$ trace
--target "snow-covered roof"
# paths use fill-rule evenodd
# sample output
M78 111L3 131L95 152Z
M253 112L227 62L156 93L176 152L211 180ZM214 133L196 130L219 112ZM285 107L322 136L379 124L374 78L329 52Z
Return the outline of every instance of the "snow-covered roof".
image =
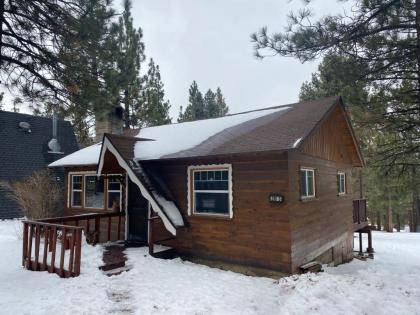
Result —
M244 153L294 149L298 148L306 137L327 113L331 107L339 102L339 98L333 97L315 101L310 101L246 112L217 118L143 128L138 132L135 138L140 138L133 144L132 159L138 161L161 159L185 158ZM101 147L99 143L71 154L49 165L51 167L64 166L97 165L99 158ZM152 141L139 141L149 139Z
M102 143L97 143L95 144L79 150L60 159L50 164L49 163L49 167L72 166L93 165L97 165L100 153Z

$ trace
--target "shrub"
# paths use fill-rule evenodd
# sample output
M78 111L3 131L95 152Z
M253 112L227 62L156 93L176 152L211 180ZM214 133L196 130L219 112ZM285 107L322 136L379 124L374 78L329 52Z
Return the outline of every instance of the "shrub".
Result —
M55 181L55 177L50 170L41 170L35 172L30 176L20 181L1 183L2 186L11 191L12 198L17 201L26 217L30 219L36 219L49 217L57 215L62 212L62 202L63 194L62 189L59 183Z

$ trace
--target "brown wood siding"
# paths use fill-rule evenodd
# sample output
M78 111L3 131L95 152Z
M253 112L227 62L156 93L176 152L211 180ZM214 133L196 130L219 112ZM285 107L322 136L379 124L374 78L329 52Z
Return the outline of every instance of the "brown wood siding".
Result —
M178 230L176 240L170 242L180 253L197 257L220 260L247 265L272 269L286 272L290 272L290 235L288 213L286 204L274 205L269 203L268 199L270 192L278 192L284 195L288 200L288 181L287 154L284 153L270 156L231 158L204 160L189 160L145 163L146 167L152 167L167 183L189 227ZM188 185L187 172L188 166L200 165L227 164L232 164L233 206L233 219L192 215L188 217Z
M290 224L292 244L291 248L292 258L292 271L296 272L301 265L312 260L332 248L334 252L335 260L347 261L352 257L352 205L353 195L351 183L352 159L352 149L347 142L348 136L343 124L342 109L338 106L331 113L303 144L300 150L289 153L290 198L288 203L290 212ZM300 200L300 167L310 167L315 169L315 198L307 200ZM337 177L338 170L346 173L346 194L338 196Z
M339 163L349 164L353 163L359 166L360 162L358 155L356 146L353 140L352 135L347 122L343 108L340 106L336 106L321 124L312 133L302 144L300 151L308 155Z

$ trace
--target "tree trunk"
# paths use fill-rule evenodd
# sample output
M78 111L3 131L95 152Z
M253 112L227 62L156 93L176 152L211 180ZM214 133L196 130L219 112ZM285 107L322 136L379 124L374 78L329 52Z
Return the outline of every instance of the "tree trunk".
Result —
M377 211L377 230L380 231L382 230L381 223L381 216L379 211Z
M397 220L396 226L397 232L400 232L401 230L401 225L400 216L398 213L396 216L396 222Z
M124 109L125 107L124 116L124 122L125 128L130 128L130 113L129 98L129 94L128 89L127 87L124 91Z

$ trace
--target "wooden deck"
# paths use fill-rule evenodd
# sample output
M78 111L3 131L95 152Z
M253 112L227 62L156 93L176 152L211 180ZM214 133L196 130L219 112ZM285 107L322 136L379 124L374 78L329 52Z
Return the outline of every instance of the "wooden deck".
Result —
M358 231L368 226L367 215L367 200L365 199L356 199L358 200L353 200L353 220L354 226L353 231Z

